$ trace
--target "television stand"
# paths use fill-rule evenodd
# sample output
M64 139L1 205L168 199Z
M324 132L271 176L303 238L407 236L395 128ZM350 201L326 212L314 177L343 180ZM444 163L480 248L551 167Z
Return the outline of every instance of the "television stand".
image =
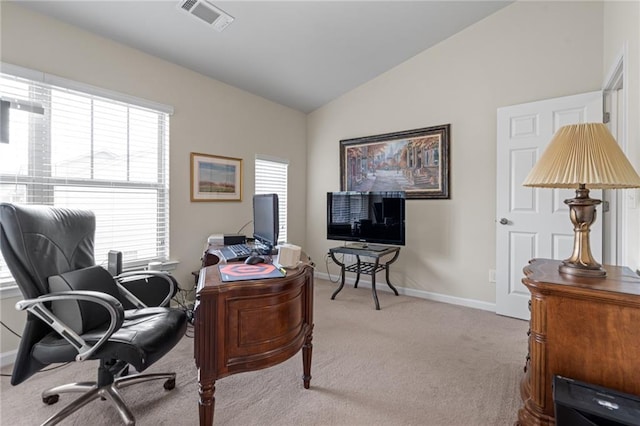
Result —
M341 267L341 281L340 285L332 294L331 299L334 300L337 294L343 289L345 282L345 272L356 272L356 279L353 288L357 288L361 274L370 275L371 281L372 293L376 308L376 310L380 310L376 287L376 273L384 270L387 284L397 297L399 294L397 290L390 282L389 275L389 266L396 261L399 256L400 247L390 246L368 246L368 248L359 248L360 244L355 246L351 245L336 247L329 249L329 253L333 261ZM347 254L356 256L356 263L349 265L339 261L335 255L336 253ZM380 262L381 257L393 254L393 257L384 262ZM361 261L360 256L372 258L374 262L367 262Z

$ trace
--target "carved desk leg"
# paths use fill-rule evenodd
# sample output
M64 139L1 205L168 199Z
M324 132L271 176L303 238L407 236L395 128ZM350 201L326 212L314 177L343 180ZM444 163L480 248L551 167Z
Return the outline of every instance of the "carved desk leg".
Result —
M215 394L215 381L208 383L203 383L199 380L199 414L200 426L209 426L213 425L215 401L214 392Z
M309 332L306 337L302 348L303 364L303 381L305 389L309 389L310 385L311 375L311 369L312 351L313 347L312 340L313 325L312 324Z

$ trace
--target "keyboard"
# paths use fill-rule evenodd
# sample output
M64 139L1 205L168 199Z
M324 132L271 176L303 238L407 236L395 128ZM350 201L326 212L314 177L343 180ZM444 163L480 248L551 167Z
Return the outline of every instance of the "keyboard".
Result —
M250 256L253 250L252 248L245 244L237 244L233 245L228 245L221 248L220 251L224 258L228 261L233 261L244 260Z

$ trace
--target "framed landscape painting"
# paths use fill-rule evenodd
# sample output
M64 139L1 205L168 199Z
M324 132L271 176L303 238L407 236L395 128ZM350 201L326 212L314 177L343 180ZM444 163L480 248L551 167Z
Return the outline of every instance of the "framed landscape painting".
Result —
M197 153L191 153L191 201L242 201L242 159L220 156Z
M340 140L340 157L341 191L405 191L406 199L449 199L449 162L450 124L345 140Z

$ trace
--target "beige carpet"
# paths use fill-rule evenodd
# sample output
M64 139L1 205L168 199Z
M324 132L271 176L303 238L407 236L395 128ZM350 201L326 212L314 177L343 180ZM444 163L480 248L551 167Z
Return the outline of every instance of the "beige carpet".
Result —
M381 311L374 310L370 289L346 286L334 302L329 299L335 285L327 281L316 280L315 323L311 389L305 390L302 385L302 359L300 354L277 366L264 370L240 374L219 380L216 384L215 425L513 425L520 404L519 388L526 352L526 322L498 316L489 312L379 292ZM171 391L164 391L162 381L125 388L122 393L137 419L137 425L198 425L197 374L192 357L193 339L185 337L175 349L146 372L178 371L177 387ZM73 364L53 371L37 374L19 386L11 387L8 377L3 377L0 389L1 425L37 425L72 400L72 394L63 395L57 405L47 406L41 402L40 391L53 384L94 379L96 362L88 362L81 365ZM121 425L118 415L107 402L95 401L70 417L63 424L86 425ZM10 373L10 368L4 368L2 373Z

